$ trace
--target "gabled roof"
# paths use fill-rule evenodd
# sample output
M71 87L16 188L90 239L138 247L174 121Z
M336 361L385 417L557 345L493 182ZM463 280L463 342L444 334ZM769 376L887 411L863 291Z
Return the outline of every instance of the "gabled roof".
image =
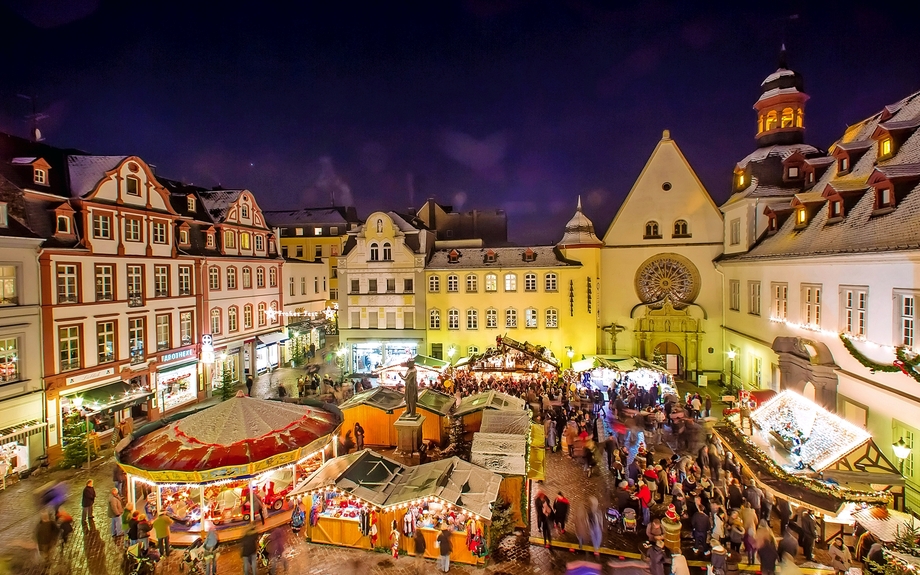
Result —
M83 197L94 189L105 176L107 172L114 169L129 156L108 156L81 155L67 157L70 182L70 192L73 197Z
M400 463L366 448L365 450L338 457L329 461L321 467L310 477L292 490L291 496L318 489L337 489L378 507L384 506L402 478L407 468Z
M405 400L404 395L387 387L380 386L354 395L339 406L340 411L363 405L370 406L387 412L391 412L395 409L405 406Z
M343 235L347 230L345 223L359 223L353 208L341 206L306 208L291 210L271 210L263 212L270 227L321 225L340 225L344 227L340 230Z
M490 390L462 398L460 403L454 410L454 416L460 416L487 409L505 410L512 411L523 411L526 407L526 402L522 399L500 392L493 390Z
M476 432L473 436L473 441L471 449L471 463L503 475L526 476L528 471L526 463L527 441L527 435L516 435L500 433L490 433Z
M489 521L492 516L492 504L497 500L502 479L500 475L489 470L462 460L456 457L441 460L409 468L386 502L387 506L396 505L425 497L435 497L473 513Z
M240 196L245 190L241 189L233 190L218 190L200 191L199 196L212 220L216 223L220 223L224 221L229 211L231 205L238 200Z

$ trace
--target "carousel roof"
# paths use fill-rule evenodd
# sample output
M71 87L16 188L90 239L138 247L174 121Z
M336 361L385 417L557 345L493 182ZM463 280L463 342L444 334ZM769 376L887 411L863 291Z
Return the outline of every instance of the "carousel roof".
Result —
M233 475L246 475L252 463L296 451L333 432L340 423L338 416L318 408L238 396L177 421L135 440L119 453L119 462L142 470L193 472L233 466L238 468Z
M511 411L523 411L526 406L526 401L498 391L490 390L465 397L464 397L454 411L454 416L460 416L486 409L504 410Z
M405 399L404 394L383 386L379 386L363 392L354 395L339 406L339 410L345 410L363 405L367 405L388 412L405 405Z
M389 506L401 504L421 497L434 496L489 520L492 515L491 505L498 497L502 477L493 472L455 457L446 459L410 468L385 503Z

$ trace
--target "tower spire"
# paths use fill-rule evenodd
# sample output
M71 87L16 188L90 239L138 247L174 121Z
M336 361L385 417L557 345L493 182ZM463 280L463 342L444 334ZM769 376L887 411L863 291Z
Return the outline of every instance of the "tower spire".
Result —
M582 205L581 198L580 194L578 195L576 211L578 212L582 212Z
M783 69L788 69L786 48L784 41L781 46L781 49L779 57L778 68Z

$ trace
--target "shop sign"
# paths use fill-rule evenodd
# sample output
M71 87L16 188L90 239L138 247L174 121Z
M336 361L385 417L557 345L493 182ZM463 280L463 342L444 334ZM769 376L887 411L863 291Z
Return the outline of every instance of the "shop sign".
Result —
M209 334L204 334L201 339L200 362L208 364L213 364L215 360L215 357L213 345L213 337Z
M170 362L176 360L195 356L194 355L194 350L190 349L186 349L180 351L164 354L160 356L160 362L163 363Z
M66 383L68 386L93 380L99 378L114 375L115 371L114 368L108 368L67 378Z

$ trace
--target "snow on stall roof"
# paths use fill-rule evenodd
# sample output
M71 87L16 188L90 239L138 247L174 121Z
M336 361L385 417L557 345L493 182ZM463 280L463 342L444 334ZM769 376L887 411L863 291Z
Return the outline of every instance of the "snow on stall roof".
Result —
M176 427L178 431L200 442L213 445L229 445L246 440L265 436L294 425L313 413L314 409L294 404L244 397L234 397L198 413L189 416L181 420Z
M495 433L512 434L526 436L530 431L531 422L529 413L525 411L509 411L487 410L483 412L480 431L486 433Z
M474 433L471 451L471 463L503 475L516 475L523 476L527 474L525 456L527 448L527 440L526 436L497 433L488 433L478 432Z
M387 506L395 505L423 497L434 496L474 513L488 520L492 517L491 505L497 500L502 479L499 474L462 460L458 456L410 468L386 501Z

